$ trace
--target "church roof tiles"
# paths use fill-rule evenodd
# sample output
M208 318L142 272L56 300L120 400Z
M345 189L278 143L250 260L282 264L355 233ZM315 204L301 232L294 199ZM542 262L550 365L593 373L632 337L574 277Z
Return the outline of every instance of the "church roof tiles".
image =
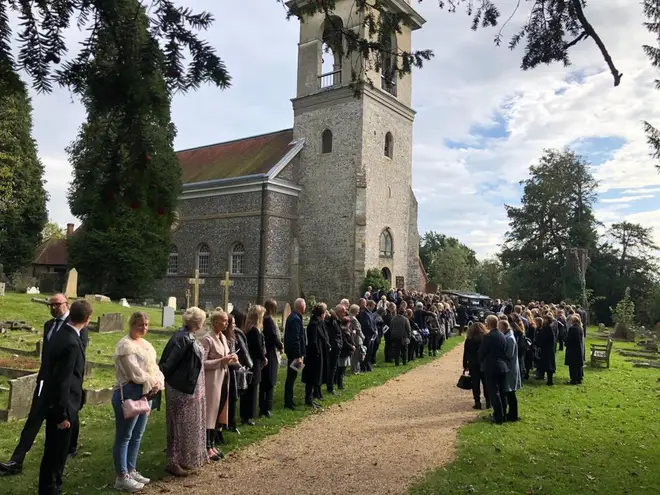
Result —
M233 178L257 174L265 174L270 170L294 147L293 138L293 129L287 129L271 133L179 151L177 155L182 169L182 183L186 184L212 180Z

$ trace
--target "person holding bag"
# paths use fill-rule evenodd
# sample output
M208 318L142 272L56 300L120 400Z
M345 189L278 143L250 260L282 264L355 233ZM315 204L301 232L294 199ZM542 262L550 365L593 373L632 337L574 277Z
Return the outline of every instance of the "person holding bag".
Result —
M139 473L136 469L136 463L142 437L146 426L151 405L151 398L164 388L164 377L157 364L155 348L143 338L148 333L149 319L145 313L136 312L129 319L129 334L121 339L117 344L113 358L115 363L117 383L112 398L112 404L115 416L116 433L113 449L113 458L117 477L115 484L116 489L128 492L135 492L143 488L150 480Z

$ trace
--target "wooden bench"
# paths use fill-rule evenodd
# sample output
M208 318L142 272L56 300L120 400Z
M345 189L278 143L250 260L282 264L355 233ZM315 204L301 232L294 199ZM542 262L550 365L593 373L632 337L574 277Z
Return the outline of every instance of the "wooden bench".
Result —
M591 349L590 362L591 367L595 367L597 363L605 363L607 368L610 368L610 357L613 345L613 339L608 339L607 345L591 344Z

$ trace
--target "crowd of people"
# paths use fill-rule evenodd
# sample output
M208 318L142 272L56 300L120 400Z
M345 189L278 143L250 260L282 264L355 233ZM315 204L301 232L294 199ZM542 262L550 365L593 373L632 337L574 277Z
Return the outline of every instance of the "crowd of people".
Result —
M185 477L208 462L221 460L225 433L239 435L238 418L243 428L253 426L258 418L273 415L273 396L280 366L286 365L284 407L295 410L294 385L299 376L304 384L304 407L319 408L325 394L335 395L344 389L346 375L371 372L378 363L378 352L382 343L384 361L399 366L419 358L436 355L455 327L467 329L463 360L464 372L471 375L475 409L482 409L482 393L486 408L493 407L492 421L499 424L519 419L516 392L535 369L534 377L553 385L557 352L565 349L565 363L569 368L571 385L582 384L585 355L586 313L579 307L532 302L526 306L496 300L484 322L470 321L465 307L457 307L447 296L400 291L368 291L355 303L345 299L331 309L324 302L312 305L306 325L307 301L298 298L286 320L283 337L277 322L278 306L274 299L248 308L247 315L235 308L230 314L218 307L209 315L195 306L183 313L183 326L171 336L160 357L146 338L150 320L144 312L136 312L129 318L129 332L115 345L116 386L111 400L115 418L115 439L112 451L118 491L137 492L151 481L137 470L137 458L152 406L165 392L167 440L166 471L175 476ZM85 402L83 386L85 358L92 307L86 299L69 304L64 294L57 294L48 300L52 319L44 324L42 361L31 409L12 459L0 464L0 475L20 474L25 457L44 421L46 425L45 449L40 469L39 495L61 494L62 474L68 457L77 455L79 412Z
M520 419L516 393L522 386L523 381L529 379L531 371L535 370L534 378L540 380L547 379L547 385L554 385L553 377L556 370L556 352L565 350L564 363L568 367L570 378L569 385L580 385L583 380L583 369L585 361L585 346L587 314L580 306L546 304L542 302L533 302L524 307L519 300L515 306L510 302L495 301L491 311L495 314L488 315L484 324L480 322L472 322L468 328L464 347L463 364L464 372L471 376L475 409L482 409L482 389L486 408L493 408L491 420L497 424Z

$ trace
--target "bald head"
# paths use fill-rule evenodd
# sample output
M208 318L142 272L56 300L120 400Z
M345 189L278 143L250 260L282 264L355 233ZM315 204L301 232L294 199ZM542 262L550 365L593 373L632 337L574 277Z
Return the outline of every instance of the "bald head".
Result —
M342 304L338 304L335 308L335 312L338 318L343 318L346 314L346 307Z
M359 307L362 308L366 308L366 306L367 302L365 298L360 298L359 301Z
M302 298L297 298L294 303L294 307L295 311L301 314L305 313L306 307L306 303L304 299Z
M60 318L66 314L69 310L68 300L66 296L61 293L57 293L50 297L48 301L48 305L53 318Z

